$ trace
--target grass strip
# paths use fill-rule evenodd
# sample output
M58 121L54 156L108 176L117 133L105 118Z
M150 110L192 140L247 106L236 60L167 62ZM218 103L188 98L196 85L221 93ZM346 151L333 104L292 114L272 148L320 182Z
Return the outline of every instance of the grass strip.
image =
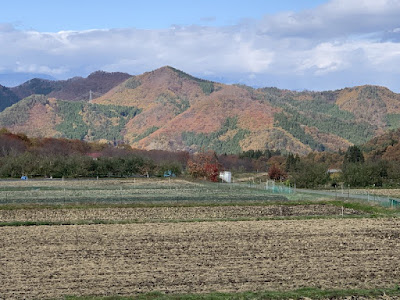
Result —
M124 208L138 208L189 207L214 207L245 206L291 206L324 205L331 205L348 209L354 209L362 214L335 215L288 216L242 217L234 218L210 218L164 219L150 219L110 220L97 219L87 220L44 221L18 221L0 222L0 227L11 226L29 226L52 225L84 225L107 224L133 224L156 223L172 223L195 222L215 222L224 221L228 222L241 221L257 221L290 220L334 219L353 218L371 218L400 217L399 210L392 209L366 203L360 202L337 200L333 201L274 201L234 202L224 203L218 202L206 203L202 202L166 203L150 203L118 204L86 204L46 205L17 205L7 205L0 208L4 210L33 209L31 210L50 209L75 209L82 210L89 209Z
M0 222L0 227L36 226L49 226L72 225L98 225L103 224L107 225L116 224L137 224L160 223L189 223L212 222L229 222L252 221L268 221L291 220L307 220L330 219L350 219L373 218L384 218L387 216L380 216L373 214L371 215L346 215L342 216L338 215L328 215L298 216L283 216L261 217L251 217L229 218L203 218L181 219L158 219L138 220L134 219L128 220L87 220L65 221L22 221Z
M244 201L236 200L232 201L205 201L174 201L152 202L118 203L97 203L93 202L89 203L46 204L8 204L0 205L0 210L15 210L24 209L28 210L47 209L81 209L79 210L92 209L119 208L154 208L177 207L214 207L245 206L290 206L313 205L332 205L349 209L353 209L360 212L370 215L396 216L400 215L400 210L396 209L388 208L366 202L362 202L345 200L327 200L313 201L307 200L285 201L258 200L254 201Z
M105 297L99 296L67 296L63 298L66 300L177 300L175 299L184 300L200 299L203 300L248 299L272 299L276 300L293 299L302 299L306 298L317 299L339 299L347 297L358 297L375 298L381 296L400 296L400 287L395 287L393 288L369 289L326 290L317 288L303 288L292 291L271 291L253 292L231 293L218 293L218 292L203 294L166 294L159 292L153 292L126 297L122 296L109 296Z
M213 207L236 206L274 206L278 205L285 206L314 205L334 205L366 212L371 213L391 213L396 212L396 210L375 205L371 205L370 203L344 200L263 200L245 201L241 200L223 201L215 201L211 200L203 201L170 201L166 200L159 202L136 202L132 203L90 202L81 202L61 204L43 204L37 203L21 204L17 203L0 205L0 210L36 209L82 209L105 208L146 208L169 207Z
M33 209L31 210L40 209L79 209L112 208L154 208L177 207L213 207L236 206L260 206L283 205L296 205L319 204L316 202L297 202L275 201L265 200L267 201L239 201L236 200L232 201L200 201L173 201L151 202L120 203L100 203L96 202L84 203L51 204L8 204L0 205L0 210L4 210Z

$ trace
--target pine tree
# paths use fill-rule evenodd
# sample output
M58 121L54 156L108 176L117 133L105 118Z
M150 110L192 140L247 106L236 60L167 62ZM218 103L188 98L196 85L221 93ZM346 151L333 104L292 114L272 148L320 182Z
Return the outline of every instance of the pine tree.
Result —
M364 158L363 154L361 150L358 146L350 146L346 152L344 158L344 164L351 163L360 163L360 164L364 163Z

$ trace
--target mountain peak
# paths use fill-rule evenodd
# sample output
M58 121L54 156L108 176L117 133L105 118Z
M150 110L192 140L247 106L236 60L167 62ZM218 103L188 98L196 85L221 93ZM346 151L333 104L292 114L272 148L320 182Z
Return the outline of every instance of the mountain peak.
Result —
M108 72L101 70L97 70L99 71L92 72L92 73L88 75L87 79L95 79L111 77L127 77L127 78L131 77L131 75L127 73L119 72Z
M210 82L210 81L196 77L178 69L171 66L167 65L154 70L148 73L158 76L172 76L170 75L176 76L182 79L185 79L194 81L198 83L201 82Z
M40 83L53 81L54 80L50 80L41 78L33 78L23 83L22 86L26 86L40 84Z
M160 76L161 75L168 75L175 74L180 71L179 70L167 65L156 69L152 71L144 73L143 75L146 74L151 74Z
M171 66L164 66L134 77L125 73L97 71L84 78L80 77L62 81L33 80L23 89L11 89L12 93L27 94L44 94L44 99L55 98L48 102L38 101L31 105L26 101L0 114L0 126L8 126L10 120L16 125L10 129L37 135L62 136L72 138L84 138L89 140L106 139L111 141L116 137L138 148L178 150L212 149L220 153L236 153L247 150L283 150L303 154L313 151L346 149L350 144L360 144L390 128L400 128L400 94L396 94L383 87L368 85L333 91L314 92L310 91L298 92L275 88L253 89L240 85L232 86L197 78ZM94 99L91 103L70 103L62 100L85 100ZM12 103L4 88L4 107Z

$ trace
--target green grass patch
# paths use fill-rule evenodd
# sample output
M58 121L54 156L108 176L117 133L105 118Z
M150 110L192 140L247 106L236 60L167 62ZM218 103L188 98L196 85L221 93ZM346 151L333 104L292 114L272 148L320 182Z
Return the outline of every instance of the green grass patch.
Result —
M22 221L0 222L0 227L11 226L31 226L54 225L84 225L107 224L134 224L155 223L214 222L263 221L286 220L302 220L325 219L373 218L398 217L400 212L380 207L369 206L361 203L352 203L341 201L323 201L319 202L309 201L287 202L278 201L260 202L254 202L238 202L208 203L200 202L178 203L150 203L118 204L114 205L106 204L88 204L48 205L8 205L0 208L9 210L24 209L81 209L79 210L102 208L142 208L185 207L213 207L246 206L286 206L331 205L356 210L359 214L338 214L334 215L330 214L290 216L292 215L274 216L269 215L264 217L256 216L229 218L207 218L165 219L148 219L110 220L96 219L88 220L54 221Z
M135 208L180 207L212 207L235 206L274 206L279 205L292 206L299 205L332 204L329 202L297 201L268 200L264 201L237 201L233 200L228 202L220 201L222 202L193 201L177 202L179 201L171 202L146 202L124 203L95 203L97 202L89 203L77 203L55 204L12 204L0 205L0 210L36 209L85 209L108 208Z
M90 203L77 203L55 204L17 204L10 204L0 205L0 210L34 209L85 209L108 208L146 208L169 207L209 207L232 206L277 206L275 205L286 206L313 205L333 205L364 212L368 214L375 214L392 215L398 213L398 211L392 209L379 206L370 205L370 203L354 202L339 200L329 201L313 201L305 200L289 201L285 200L247 201L234 200L232 201L222 202L192 201L181 202L175 201L167 202L146 202L124 203L98 203L94 202Z
M79 220L75 221L59 221L61 222L53 221L24 221L4 222L0 222L0 227L8 227L31 226L50 226L71 225L89 225L112 224L128 224L143 223L145 222L140 222L136 220L120 220L116 221L112 220Z
M22 221L4 222L0 222L0 227L9 227L32 226L48 226L83 225L94 225L133 224L166 223L191 223L214 222L235 222L258 221L268 221L291 220L306 220L329 219L334 219L365 218L371 216L361 215L344 215L343 217L338 215L320 216L298 216L254 217L221 218L204 218L182 219L159 219L139 220L135 219L129 220L87 220L65 221Z
M342 206L345 208L352 209L363 212L367 214L379 216L394 216L399 215L400 211L395 209L388 208L381 206L377 205L373 205L369 203L364 202L352 201L338 200L340 201L327 201L326 204L330 204L338 206Z

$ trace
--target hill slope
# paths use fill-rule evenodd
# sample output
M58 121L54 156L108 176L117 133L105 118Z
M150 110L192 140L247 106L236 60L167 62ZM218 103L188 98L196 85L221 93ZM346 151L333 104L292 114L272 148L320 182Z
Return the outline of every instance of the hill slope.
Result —
M12 90L6 87L0 85L0 111L4 110L5 108L10 106L19 101L20 100L15 93L12 92Z
M368 157L377 158L381 158L390 161L395 161L400 162L400 128L395 130L391 130L382 135L376 137L364 144L361 147Z
M89 93L91 90L93 94L93 98L98 97L102 95L117 85L129 78L129 74L117 72L110 73L101 71L97 71L86 77L88 78L76 77L66 80L54 81L36 78L28 81L18 86L10 89L20 99L36 94L41 94L53 98L64 100L78 101L81 100L89 100Z
M53 86L47 81L43 81L41 86L46 96L37 101L36 96L25 99L0 114L0 126L5 126L14 131L22 131L33 135L60 136L90 140L104 139L110 141L117 139L122 140L138 148L197 151L203 149L213 149L220 153L233 153L251 149L282 149L296 153L305 154L313 150L327 150L334 151L347 148L351 144L361 144L391 129L400 128L400 96L383 87L371 86L364 86L324 92L297 92L272 88L255 89L239 85L226 85L199 79L171 67L164 67L135 77L120 73L94 73L86 79L72 79L62 82L63 88ZM104 95L94 99L92 103L87 103L88 90ZM20 86L19 93L38 90L30 89L27 83L25 89ZM109 82L106 84L96 84L99 82ZM64 99L75 101L60 101ZM26 117L17 117L22 114Z
M77 77L66 80L60 80L60 81L35 78L13 88L8 88L0 85L0 111L2 111L6 108L23 99L32 95L44 95L50 98L55 98L63 100L78 101L88 101L90 96L90 91L92 91L92 98L99 97L114 87L131 77L129 74L117 72L109 73L101 71L96 71L88 76L87 78Z

